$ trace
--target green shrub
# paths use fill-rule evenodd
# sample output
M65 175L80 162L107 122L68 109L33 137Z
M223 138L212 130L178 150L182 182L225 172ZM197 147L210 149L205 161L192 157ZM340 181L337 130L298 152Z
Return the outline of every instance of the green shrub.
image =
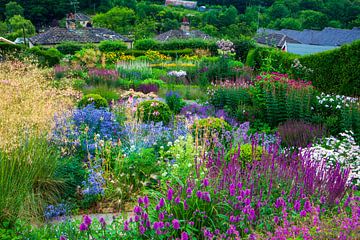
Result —
M210 135L215 133L215 132L219 134L219 136L226 131L230 131L232 128L225 120L218 118L213 117L209 117L209 118L200 119L195 121L192 126L192 131L195 136L200 139L207 139Z
M248 38L242 37L243 38L232 40L234 46L237 59L240 59L241 61L245 61L247 58L249 51L256 47L255 42L252 38Z
M140 83L143 84L153 84L158 86L159 88L165 86L165 82L159 79L149 78L150 79L146 79Z
M262 147L260 146L253 146L250 144L242 144L244 145L236 146L232 147L226 155L226 158L229 162L233 156L239 154L239 158L238 159L241 163L242 167L244 168L249 164L253 162L253 160L260 161L263 153Z
M121 41L115 41L108 40L100 42L99 46L99 50L102 52L109 52L126 51L128 49L125 43Z
M309 79L312 81L313 85L321 91L328 93L340 94L350 96L359 96L360 94L360 52L360 40L348 45L345 45L340 48L329 51L319 53L305 56L299 58L301 64L313 70L309 75Z
M219 109L224 109L226 108L230 110L230 115L235 115L238 109L239 105L249 105L251 102L250 95L247 90L248 89L240 88L218 88L210 99L210 103Z
M95 108L108 107L108 103L107 100L98 94L88 94L84 96L83 97L80 101L79 100L78 107L82 108L85 107L90 104L94 104Z
M60 44L55 48L64 55L71 54L69 55L74 55L75 53L76 52L81 50L82 49L82 45L78 43L74 42L65 42Z
M145 122L152 122L150 121L157 122L162 122L167 125L170 121L172 114L171 110L167 104L156 100L148 100L142 102L138 105L137 114L138 118Z
M55 66L55 65L60 63L60 61L63 56L57 49L53 48L46 49L46 50L39 47L34 47L29 49L28 48L27 52L37 57L40 66L45 67L50 67Z
M157 41L153 39L143 39L135 41L134 45L134 49L139 50L145 50L143 51L150 50L158 50L160 43Z
M111 89L105 85L103 86L99 86L92 88L88 89L84 89L83 92L86 95L91 94L95 94L99 95L107 100L107 102L116 101L119 99L119 94L113 89Z
M171 91L166 94L166 102L171 110L176 114L180 112L183 107L185 106L185 102L184 102L179 94L179 93Z

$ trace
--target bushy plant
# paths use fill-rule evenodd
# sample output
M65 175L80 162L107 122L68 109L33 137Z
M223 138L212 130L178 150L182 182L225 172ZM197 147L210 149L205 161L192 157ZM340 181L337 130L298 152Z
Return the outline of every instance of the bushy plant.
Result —
M167 92L165 100L170 109L171 110L176 114L180 112L183 107L185 106L185 102L184 102L179 94L179 93L171 91Z
M83 97L80 101L79 100L78 107L81 108L85 107L88 105L92 104L97 108L104 108L108 107L108 103L107 100L98 94L88 94L84 96Z
M278 131L284 145L288 147L305 147L315 142L325 134L325 130L323 126L311 124L301 121L288 120L278 126Z
M119 99L119 95L115 90L110 88L105 85L103 86L99 86L91 88L84 89L83 92L85 95L92 94L97 94L104 98L109 102L113 101L117 101Z
M258 146L249 143L241 145L236 145L230 149L231 150L227 153L226 157L230 162L232 158L236 157L238 161L240 161L242 167L244 168L249 164L251 164L254 160L259 161L261 160L262 154L263 151L261 146ZM238 157L236 156L234 155L238 155Z
M63 54L65 55L69 54L72 55L76 53L76 52L81 50L82 49L82 45L78 43L74 42L65 42L56 46L57 50Z
M127 50L127 48L126 44L122 41L115 41L108 40L100 42L99 46L99 50L102 52L110 52L123 51Z
M145 94L152 93L157 93L159 89L159 87L155 84L145 84L144 83L140 84L137 88L136 86L136 91L139 91Z
M101 58L101 53L99 50L91 49L82 49L75 54L75 61L78 61L81 65L86 67L89 68L94 68Z
M167 125L170 121L172 114L170 109L168 105L165 103L155 100L147 100L142 102L138 105L137 114L138 118L145 122L152 122L150 121L157 122L162 122Z

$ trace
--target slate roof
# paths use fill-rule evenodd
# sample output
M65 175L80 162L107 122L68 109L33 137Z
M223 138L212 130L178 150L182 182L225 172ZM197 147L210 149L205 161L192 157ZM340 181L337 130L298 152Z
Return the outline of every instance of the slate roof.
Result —
M176 6L182 6L186 8L190 8L192 9L196 8L197 4L197 2L195 1L191 1L175 0L166 0L165 2L165 6L169 5Z
M207 34L203 33L202 31L196 30L192 30L188 32L181 30L171 30L166 32L165 32L156 36L155 38L160 41L165 41L173 39L182 39L199 38L204 40L211 39L211 37Z
M111 30L103 28L85 28L73 30L69 30L65 28L61 28L55 27L56 28L51 28L45 32L30 38L31 43L35 45L53 45L58 44L64 42L68 42L91 43L98 43L105 40L121 40L125 42L133 42L128 38L123 36Z
M317 53L325 51L332 50L336 48L338 48L338 46L325 46L317 45L299 44L290 43L288 44L287 45L287 52L296 54L300 55L304 55Z
M264 33L259 33L255 38L255 39L257 42L258 43L271 46L275 46L281 48L285 43L301 43L283 34L279 33L268 33L270 34Z
M314 45L329 46L340 46L354 41L360 39L360 28L346 29L339 29L327 27L320 31L314 30L310 30L306 29L302 31L291 30L287 29L278 30L266 29L259 29L257 33L265 33L269 34L272 33L283 34L287 36L304 44Z
M75 16L75 20L78 21L91 21L91 18L88 16L82 13L76 13Z

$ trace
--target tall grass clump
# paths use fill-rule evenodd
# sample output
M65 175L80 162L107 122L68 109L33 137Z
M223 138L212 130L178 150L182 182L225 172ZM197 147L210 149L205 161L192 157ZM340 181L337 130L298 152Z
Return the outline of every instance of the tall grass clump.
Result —
M73 98L77 96L77 92L71 89L58 89L51 87L50 83L51 75L50 71L46 69L40 69L34 65L13 61L0 62L0 149L11 149L19 145L20 133L25 132L29 134L33 134L38 135L49 131L54 124L53 120L55 113L64 111L70 108L73 104Z
M62 185L62 181L54 176L58 162L58 154L56 150L49 146L45 137L29 137L22 139L18 147L6 152L0 149L0 187L1 191L0 198L0 222L7 221L11 223L18 219L27 220L32 220L42 216L43 208L46 203L53 202L56 198Z

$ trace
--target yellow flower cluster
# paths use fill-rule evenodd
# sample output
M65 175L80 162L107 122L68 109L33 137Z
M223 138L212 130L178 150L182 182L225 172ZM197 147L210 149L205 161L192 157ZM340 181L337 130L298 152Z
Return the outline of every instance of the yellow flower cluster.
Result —
M0 62L0 149L10 150L17 146L22 136L27 135L36 135L48 133L54 125L54 118L55 114L67 111L74 105L74 100L79 97L79 93L71 89L57 89L49 86L52 71L48 69L40 69L33 65L20 62L8 62Z
M156 64L150 64L150 67L165 67L163 68L172 67L195 67L196 65L192 63L158 63Z
M186 61L199 61L199 57L196 55L191 56L189 55L185 55L181 56L181 60L182 59Z
M149 60L149 61L153 62L154 61L171 61L171 57L165 55L160 53L161 52L150 50L148 50L145 54L145 55Z
M123 52L110 52L106 53L106 59L107 61L112 63L116 63L120 61L131 61L135 60L135 57L131 55L125 55L125 53Z

